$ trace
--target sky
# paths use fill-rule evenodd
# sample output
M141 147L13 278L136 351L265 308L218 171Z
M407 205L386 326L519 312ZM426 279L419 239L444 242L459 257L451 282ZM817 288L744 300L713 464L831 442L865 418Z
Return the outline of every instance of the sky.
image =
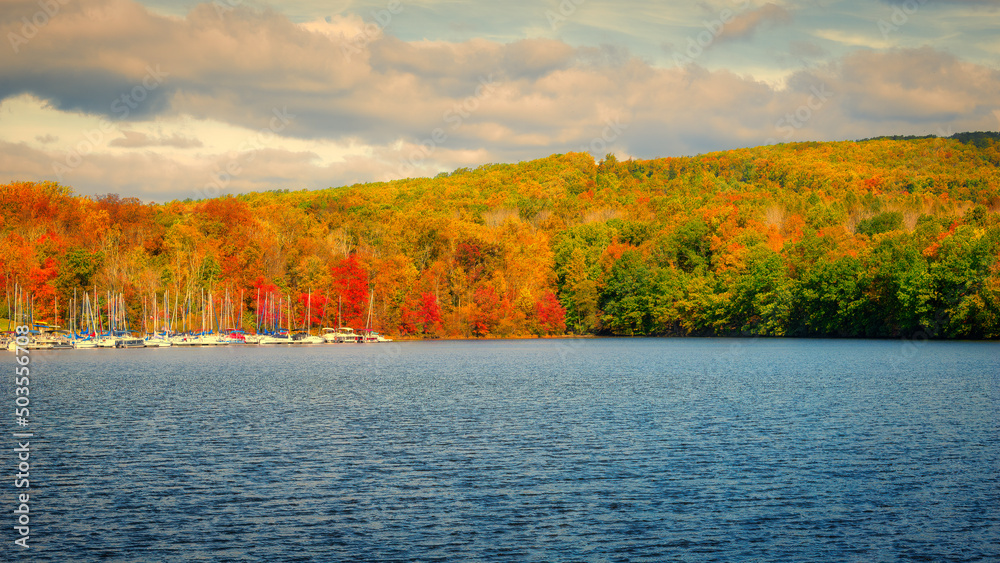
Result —
M1000 129L1000 0L707 0L688 2L633 0L515 0L497 3L454 0L296 0L268 3L249 0L1 0L0 13L0 181L56 181L85 196L112 193L155 202L278 189L315 189L436 174L491 163L524 161L574 151L623 159L689 155L780 142L850 140L882 135L923 135Z

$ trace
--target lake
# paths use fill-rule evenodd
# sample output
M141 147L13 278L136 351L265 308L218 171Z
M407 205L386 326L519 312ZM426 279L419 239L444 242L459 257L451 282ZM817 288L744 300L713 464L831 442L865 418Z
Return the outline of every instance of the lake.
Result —
M449 341L280 348L93 350L34 354L31 387L31 552L13 546L14 468L13 355L4 356L6 417L3 561L75 561L1000 561L1000 343L760 339L548 339L503 341Z

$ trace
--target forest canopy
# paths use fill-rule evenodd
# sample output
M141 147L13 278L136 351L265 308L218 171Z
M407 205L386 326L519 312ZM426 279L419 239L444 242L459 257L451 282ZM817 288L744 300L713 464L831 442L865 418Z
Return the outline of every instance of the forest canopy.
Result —
M168 295L184 297L204 292L241 298L242 327L253 331L261 292L281 295L293 305L293 324L302 324L308 308L312 327L343 325L364 326L370 302L376 328L393 335L417 337L473 337L560 334L829 336L866 337L998 338L1000 331L1000 143L994 133L963 133L950 138L880 138L854 142L790 143L676 158L620 161L611 155L597 163L587 154L569 153L517 164L490 164L438 176L310 191L285 190L155 204L113 194L87 198L55 183L13 182L0 187L0 268L9 294L16 283L32 296L37 318L65 323L73 293L123 294L133 327L140 326L145 304Z

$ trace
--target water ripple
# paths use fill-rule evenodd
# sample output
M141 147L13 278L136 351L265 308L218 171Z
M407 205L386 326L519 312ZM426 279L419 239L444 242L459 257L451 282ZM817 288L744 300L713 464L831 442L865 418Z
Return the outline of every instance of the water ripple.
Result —
M908 363L899 364L899 342L681 339L407 343L291 349L97 351L46 356L36 366L31 398L39 437L33 444L33 561L444 561L467 560L526 561L1000 561L1000 436L997 417L1000 346L988 343L925 343ZM6 541L3 560L20 557ZM4 490L4 507L13 504L13 489Z

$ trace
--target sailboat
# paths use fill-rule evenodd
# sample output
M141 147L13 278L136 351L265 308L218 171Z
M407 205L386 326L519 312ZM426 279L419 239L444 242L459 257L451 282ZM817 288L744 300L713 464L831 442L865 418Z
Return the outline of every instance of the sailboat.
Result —
M115 344L117 348L138 348L145 347L144 339L130 334L124 301L124 295L120 292L116 299L116 314L119 321L119 331L115 340Z
M107 295L106 300L108 323L108 331L104 333L104 325L103 320L100 315L100 308L98 304L97 289L95 285L95 305L98 311L98 318L99 334L95 342L95 346L99 348L116 348L116 340L114 332L113 322L112 305L109 291Z
M272 330L262 335L257 343L260 345L287 344L295 343L289 333L280 327L281 321L282 300L279 298L277 309L270 311L270 316L272 323ZM270 303L273 308L273 296L270 296Z
M162 334L158 333L156 324L159 319L157 307L157 302L155 294L153 296L153 320L152 335L144 339L146 347L171 347L172 343L168 336L166 327L167 323L167 306L168 300L167 293L165 290L163 301L163 320L164 328Z
M188 324L191 308L192 295L189 288L185 295L185 299L181 324L182 326L182 333L173 335L170 340L173 346L199 346L198 337L188 330ZM179 312L180 308L176 300L178 296L175 296L175 312Z
M303 320L303 331L292 336L293 340L296 344L322 344L327 341L321 336L315 336L311 334L311 288L307 298L307 303L306 314Z
M74 347L78 349L93 349L97 348L97 338L98 330L96 326L96 322L94 316L94 311L89 299L89 295L85 290L84 295L85 296L82 313L84 323L86 326L86 338L79 338L74 340Z
M366 327L359 336L359 342L366 343L372 343L391 342L392 338L386 338L372 328L373 295L373 291L370 295L370 301Z
M229 345L229 340L217 332L215 328L215 315L214 300L211 291L208 292L207 310L205 308L203 295L203 329L199 341L201 345L207 346Z

